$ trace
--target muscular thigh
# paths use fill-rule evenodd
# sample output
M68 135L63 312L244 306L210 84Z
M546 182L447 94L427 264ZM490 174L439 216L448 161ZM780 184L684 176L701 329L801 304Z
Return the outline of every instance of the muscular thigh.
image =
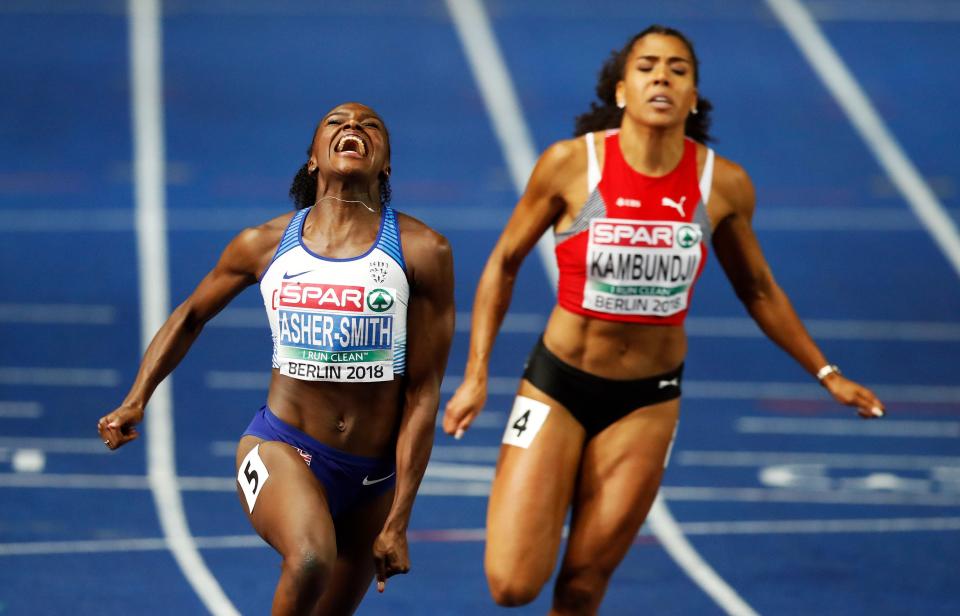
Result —
M321 598L313 612L314 616L336 616L353 613L366 593L375 574L375 566L373 558L373 543L382 528L391 507L395 491L391 489L358 507L339 516L336 530L338 554L329 589Z
M325 546L329 559L335 557L336 547L334 528L323 487L304 462L299 453L287 444L275 441L264 441L252 436L243 436L237 448L238 494L242 505L257 533L282 554L290 553L304 543ZM256 499L251 512L246 491L253 491ZM256 446L256 456L247 457Z
M570 535L563 568L587 566L606 568L610 571L619 563L632 543L659 489L666 457L676 428L679 410L679 398L638 410L611 425L592 439L584 451L579 474Z
M487 522L487 540L485 562L488 572L547 579L552 572L558 551L566 512L570 502L585 435L583 428L561 405L526 381L522 381L518 394L518 404L524 405L523 397L547 405L546 419L527 447L502 444L488 507ZM522 429L533 430L531 416L524 424L522 415L512 414L508 430L515 436L525 436Z

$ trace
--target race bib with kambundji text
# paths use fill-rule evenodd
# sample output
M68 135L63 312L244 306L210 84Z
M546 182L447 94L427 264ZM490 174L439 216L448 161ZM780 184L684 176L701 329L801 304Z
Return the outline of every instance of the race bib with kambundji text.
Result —
M669 316L685 310L688 306L690 290L696 278L702 258L702 230L696 223L659 221L653 222L622 219L598 218L590 221L586 268L587 272L582 307L597 312L620 315Z

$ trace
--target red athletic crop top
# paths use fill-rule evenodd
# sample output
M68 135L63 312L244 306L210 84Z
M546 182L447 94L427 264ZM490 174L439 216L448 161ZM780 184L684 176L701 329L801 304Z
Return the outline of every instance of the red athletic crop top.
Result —
M649 177L636 172L625 161L620 149L618 131L609 131L605 139L605 160L601 176L592 134L585 135L588 152L588 185L589 197L569 229L556 234L556 253L559 270L558 301L568 311L604 320L661 325L681 325L686 317L694 285L704 266L711 229L705 208L712 180L714 153L709 148L701 179L697 178L696 143L686 138L681 162L673 171L661 177Z

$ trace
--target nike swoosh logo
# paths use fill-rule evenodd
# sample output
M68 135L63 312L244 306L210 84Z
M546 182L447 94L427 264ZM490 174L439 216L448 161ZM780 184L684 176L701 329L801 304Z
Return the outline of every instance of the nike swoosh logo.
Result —
M395 472L384 477L377 479L373 480L369 480L368 477L364 477L362 484L366 486L372 485L386 480L394 476Z
M662 389L666 387L671 386L678 387L678 380L676 378L669 380L659 380L659 388Z
M284 279L290 279L295 278L310 272L314 270L307 270L302 272L294 274L284 273L283 278Z

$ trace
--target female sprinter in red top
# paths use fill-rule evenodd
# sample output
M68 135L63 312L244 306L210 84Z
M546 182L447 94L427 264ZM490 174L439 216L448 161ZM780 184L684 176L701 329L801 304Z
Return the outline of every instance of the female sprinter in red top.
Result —
M771 273L751 229L755 193L745 170L706 147L709 103L697 95L698 64L691 43L677 30L654 25L636 36L603 66L597 92L603 104L577 119L576 139L555 143L541 157L481 276L474 304L470 350L463 382L446 407L443 429L459 437L484 406L491 346L509 304L518 267L542 234L553 226L559 270L558 303L527 363L504 436L488 508L485 571L496 603L513 607L533 601L554 570L568 506L572 511L568 542L554 590L552 614L595 614L611 575L630 547L655 498L678 419L686 341L683 325L695 283L711 247L740 299L766 335L792 356L841 403L857 407L865 419L883 415L883 405L869 390L841 375L814 344Z
M454 317L452 255L446 239L417 220L396 212L389 206L390 145L386 126L372 108L351 102L332 109L318 124L306 161L289 191L298 209L240 233L224 250L219 262L162 326L147 350L134 383L123 404L98 422L99 433L111 450L134 439L151 393L182 359L206 323L247 286L259 284L274 342L271 379L265 405L255 414L236 448L238 494L254 530L284 557L272 607L272 615L353 614L375 574L382 593L387 577L410 569L406 533L413 502L431 451L441 382L452 337Z

